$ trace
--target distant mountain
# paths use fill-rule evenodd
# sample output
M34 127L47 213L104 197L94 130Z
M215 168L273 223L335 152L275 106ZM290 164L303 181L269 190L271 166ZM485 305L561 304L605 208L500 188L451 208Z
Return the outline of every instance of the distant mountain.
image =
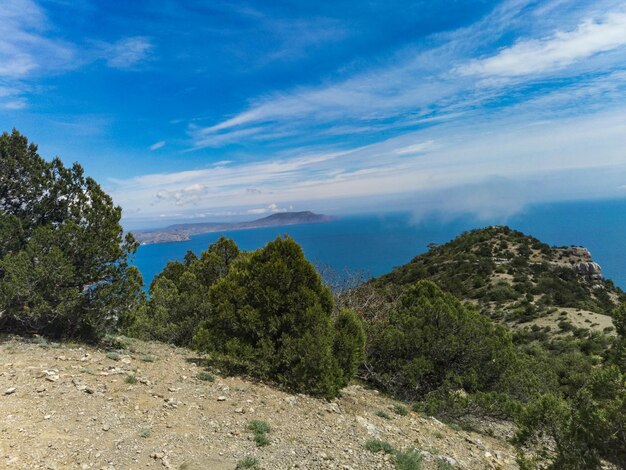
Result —
M171 225L161 229L134 232L134 236L142 245L149 244L184 241L189 240L191 236L206 233L248 229L264 227L284 226L300 224L311 224L328 222L336 219L331 216L318 214L308 211L302 211L300 212L289 212L277 213L258 219L251 221L230 223L226 222L195 223L177 224Z

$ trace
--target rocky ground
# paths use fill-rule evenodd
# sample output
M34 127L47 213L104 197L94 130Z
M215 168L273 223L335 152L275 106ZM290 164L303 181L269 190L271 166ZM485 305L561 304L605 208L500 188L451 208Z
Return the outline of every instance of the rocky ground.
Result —
M234 469L256 461L258 469L394 469L390 455L368 451L364 446L369 440L380 439L401 450L417 449L423 453L423 468L501 469L516 468L514 449L502 440L450 427L432 418L410 411L404 416L396 401L358 385L350 386L333 402L283 392L269 386L235 377L208 376L212 381L196 378L205 369L195 363L193 352L160 344L132 341L116 352L79 345L56 345L47 342L5 337L0 339L0 462L1 468L94 469L170 468L175 469ZM258 447L247 424L252 420L264 420L271 428L268 445Z

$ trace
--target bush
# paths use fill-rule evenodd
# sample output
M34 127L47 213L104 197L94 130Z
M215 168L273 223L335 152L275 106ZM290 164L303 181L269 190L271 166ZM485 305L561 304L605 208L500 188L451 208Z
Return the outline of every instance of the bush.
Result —
M330 292L323 284L313 266L306 260L300 247L291 238L277 239L246 257L210 288L206 316L194 338L195 347L210 354L211 359L228 371L248 373L260 378L274 380L296 391L333 398L340 388L350 380L363 354L364 342L363 330L355 313L343 310L334 322L332 316L333 302Z
M412 401L421 399L447 382L468 392L487 391L495 387L514 359L515 354L510 335L503 326L493 324L488 318L464 306L453 296L444 292L432 282L420 281L408 290L401 298L397 309L391 313L387 322L382 322L374 332L369 349L368 369L374 372L369 378L386 390L402 398Z
M422 467L422 457L421 453L415 450L411 450L413 451L399 452L396 453L394 459L395 468L398 470L420 470Z
M128 334L150 340L157 340L172 343L181 346L189 346L199 323L208 309L208 300L209 290L212 285L227 274L231 266L239 257L239 250L234 242L222 236L198 257L189 252L185 257L185 262L181 263L177 261L168 263L162 272L157 275L150 286L150 298L145 307L139 310L127 327Z
M259 462L256 458L248 456L244 458L237 462L236 470L256 468L258 466Z
M271 430L269 424L264 421L258 420L253 420L248 423L248 429L253 432L254 436L254 440L258 447L268 446L270 442L267 435Z
M588 383L582 387L571 401L567 401L555 394L549 393L541 396L526 406L518 421L519 431L517 437L519 443L527 443L533 439L539 445L546 442L541 436L548 435L555 444L555 449L545 449L553 458L551 468L558 469L600 468L602 459L619 466L626 462L626 431L623 425L626 421L626 388L624 384L626 378L616 366L609 366L594 370Z
M196 376L197 379L200 380L205 381L212 382L215 380L213 375L207 372L199 372Z
M84 176L82 167L76 163L67 169L58 157L48 163L38 155L36 146L14 130L11 134L3 133L0 137L0 309L3 313L0 323L1 329L60 337L74 337L95 341L116 329L119 321L136 308L143 301L142 280L137 269L128 265L128 260L138 246L130 233L125 236L120 224L121 210L93 179Z
M406 407L402 405L396 404L395 404L393 408L395 413L401 416L405 416L408 415L408 411Z
M388 454L395 454L396 450L392 445L385 441L377 440L370 440L366 442L365 447L368 451L376 453L381 452Z

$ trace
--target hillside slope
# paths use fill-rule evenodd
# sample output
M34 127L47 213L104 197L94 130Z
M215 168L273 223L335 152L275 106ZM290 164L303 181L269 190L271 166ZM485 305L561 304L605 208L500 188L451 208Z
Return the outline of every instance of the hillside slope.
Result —
M582 247L551 247L532 237L504 226L495 226L468 232L443 245L432 245L427 253L415 257L412 261L373 281L374 286L405 286L422 279L432 280L448 291L477 305L481 311L495 319L514 324L529 322L548 317L570 318L570 322L578 322L591 329L603 329L611 326L609 315L613 308L626 300L624 292L602 276L600 266L594 262L588 250Z
M197 365L193 351L128 339L125 348L113 353L78 345L59 346L41 341L37 343L18 338L0 338L0 353L3 358L0 371L0 468L93 469L158 468L193 469L232 469L246 457L258 459L258 469L394 469L390 456L365 450L364 445L370 439L384 440L401 450L420 449L426 469L436 469L440 458L455 463L457 469L516 469L514 449L507 443L490 437L451 428L434 419L411 412L403 416L392 411L396 402L374 391L355 385L346 388L339 399L330 402L301 395L294 396L266 385L237 378L216 377L212 383L195 377L205 369ZM246 424L251 420L265 420L271 427L269 446L257 447Z

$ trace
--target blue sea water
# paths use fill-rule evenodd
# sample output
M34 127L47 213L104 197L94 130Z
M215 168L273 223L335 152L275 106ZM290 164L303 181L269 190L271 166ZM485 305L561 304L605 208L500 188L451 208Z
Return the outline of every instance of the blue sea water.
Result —
M193 237L190 241L140 246L133 262L142 272L146 285L170 260L181 260L189 249L198 254L223 234L234 240L242 250L255 250L280 235L288 234L301 245L308 259L315 263L329 265L339 271L347 269L377 276L388 272L426 251L428 242L442 243L452 239L464 231L496 224L504 224L533 236L551 245L582 245L590 250L595 261L602 266L605 277L612 279L621 289L626 289L626 200L544 204L531 207L522 213L508 219L478 220L468 218L445 221L434 218L415 222L410 213L343 217L329 223L266 228L204 234Z

